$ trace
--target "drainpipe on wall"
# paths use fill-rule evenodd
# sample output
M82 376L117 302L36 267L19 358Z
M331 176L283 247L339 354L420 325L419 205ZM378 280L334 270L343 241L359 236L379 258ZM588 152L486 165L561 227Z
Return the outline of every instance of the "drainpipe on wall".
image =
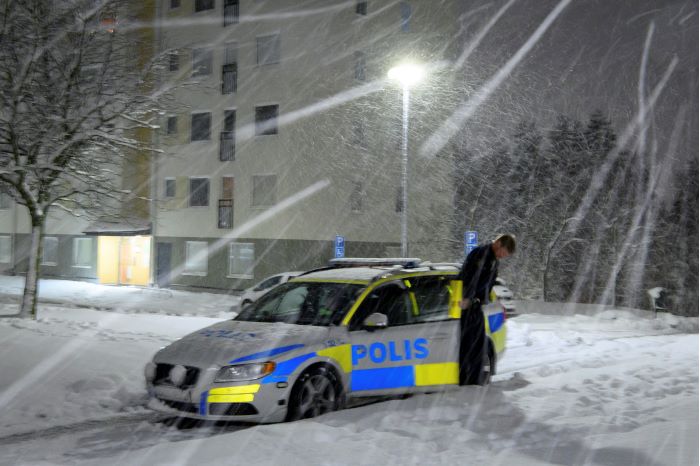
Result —
M159 159L158 161L159 153L152 151L150 165L151 178L150 183L150 197L149 212L151 223L151 245L149 281L149 286L154 287L158 286L156 276L157 256L157 216L158 184L159 178L158 173ZM159 54L161 49L162 13L162 2L156 1L155 23L156 32L154 35L154 54ZM160 128L155 131L152 139L155 149L160 149ZM159 88L161 84L161 77L159 73L156 79L156 88Z

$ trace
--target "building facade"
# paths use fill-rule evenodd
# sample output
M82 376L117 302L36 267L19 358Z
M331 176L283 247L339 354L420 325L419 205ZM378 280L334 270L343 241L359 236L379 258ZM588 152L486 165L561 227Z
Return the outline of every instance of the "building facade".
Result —
M101 226L76 224L64 237L47 228L47 250L71 256L69 269L60 265L69 258L56 258L56 276L91 279L105 283L240 289L271 273L322 266L334 255L334 236L345 237L345 256L398 256L401 250L402 186L402 151L404 124L408 121L408 255L437 261L454 260L441 245L449 233L452 198L450 145L437 154L420 157L417 150L454 108L455 74L449 66L458 53L460 1L448 1L200 0L157 0L143 3L139 16L155 25L140 56L164 55L167 64L158 84L172 90L175 100L162 117L161 129L148 136L161 151L153 156L136 155L125 178L136 187L149 186L150 207L127 206L128 214L147 210L143 224ZM403 115L403 89L386 78L389 68L404 62L422 63L427 77L410 91L408 114ZM22 215L13 207L0 211L0 218L14 217L12 270L21 271ZM48 260L43 276L52 276ZM0 260L2 253L4 232L0 232Z

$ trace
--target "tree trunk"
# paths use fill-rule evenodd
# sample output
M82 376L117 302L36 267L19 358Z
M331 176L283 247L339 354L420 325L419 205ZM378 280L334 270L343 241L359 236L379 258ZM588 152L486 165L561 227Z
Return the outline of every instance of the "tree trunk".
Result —
M37 315L38 287L39 272L42 248L43 218L32 218L31 242L29 256L28 267L19 315L20 318L31 318L36 319Z

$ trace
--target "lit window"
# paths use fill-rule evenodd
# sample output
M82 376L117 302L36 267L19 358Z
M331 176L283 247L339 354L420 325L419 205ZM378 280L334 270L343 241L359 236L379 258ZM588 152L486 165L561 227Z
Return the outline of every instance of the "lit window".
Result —
M231 243L229 247L229 276L233 276L243 278L252 278L255 258L255 249L253 243Z
M184 273L192 275L207 275L208 267L208 246L207 242L201 241L186 241L186 257Z

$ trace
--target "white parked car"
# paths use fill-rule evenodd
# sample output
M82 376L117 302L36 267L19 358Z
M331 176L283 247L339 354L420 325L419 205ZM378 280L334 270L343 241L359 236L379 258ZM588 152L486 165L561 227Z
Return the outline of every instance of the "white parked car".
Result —
M515 305L513 301L513 293L507 286L505 281L500 278L496 278L495 284L492 289L496 296L499 302L502 304L506 311L506 316L511 317L517 315L517 311Z
M294 271L290 272L286 272L273 275L268 277L244 291L241 296L240 307L241 309L247 305L256 301L267 292L276 286L287 282L291 278L292 278L297 276L304 272L298 271Z

